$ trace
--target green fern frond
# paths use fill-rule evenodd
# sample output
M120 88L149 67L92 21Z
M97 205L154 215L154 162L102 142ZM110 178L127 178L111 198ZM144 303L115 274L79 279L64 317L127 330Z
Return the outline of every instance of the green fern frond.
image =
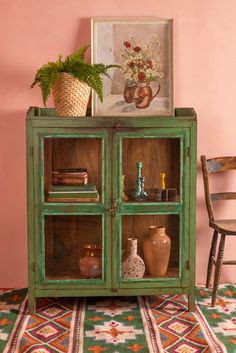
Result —
M42 92L43 102L46 107L46 102L49 96L54 85L58 79L59 77L59 73L57 69L57 67L46 67L41 73L40 85Z
M73 66L73 70L71 70L71 74L76 78L81 81L86 82L91 88L95 90L102 102L102 80L98 71L96 67L90 64L84 63L80 64L76 64Z
M60 54L59 53L58 60L57 62L60 63L62 62L62 55Z
M86 83L96 92L98 96L102 103L103 101L103 82L101 78L98 74L94 74L93 76L88 77Z
M84 46L79 49L69 56L70 60L73 61L83 61L84 63L85 58L85 54L87 50L89 47L89 45L85 45L87 46Z
M95 68L97 73L101 74L105 74L107 73L107 69L108 70L111 68L122 68L119 65L115 64L109 65L99 64L95 64L93 65Z
M117 68L122 69L122 67L120 65L116 64L109 64L111 65L106 65L105 68L107 70L113 68Z
M76 51L72 54L66 57L64 61L62 58L62 55L59 55L58 60L54 62L49 62L37 70L33 83L31 85L32 89L37 83L40 86L44 105L46 105L46 102L55 84L58 79L61 72L65 72L69 73L79 80L86 83L93 89L94 89L101 101L103 100L103 82L101 76L104 75L110 78L108 70L112 68L122 68L118 65L114 64L110 65L98 64L90 64L85 62L85 54L89 46L86 45Z
M66 58L64 64L64 68L65 72L70 72L71 66L72 65L75 63L81 63L85 62L85 54L89 46L87 45L88 46L84 46L73 53Z

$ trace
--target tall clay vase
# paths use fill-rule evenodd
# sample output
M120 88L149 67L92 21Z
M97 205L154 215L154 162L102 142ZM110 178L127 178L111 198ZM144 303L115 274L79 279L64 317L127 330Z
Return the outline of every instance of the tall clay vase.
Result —
M147 273L152 276L160 276L165 275L168 266L170 254L171 245L171 241L169 236L165 234L165 227L161 226L149 226L149 232L148 236L144 238L143 245L144 257Z
M135 238L128 238L127 241L127 249L124 253L124 255L122 261L122 277L125 278L142 278L145 272L145 265L142 259L137 253L137 239Z

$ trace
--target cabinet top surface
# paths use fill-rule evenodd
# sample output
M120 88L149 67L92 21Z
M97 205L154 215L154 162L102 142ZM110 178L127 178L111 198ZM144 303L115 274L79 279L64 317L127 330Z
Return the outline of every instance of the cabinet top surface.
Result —
M36 121L40 121L45 124L55 123L62 124L73 123L77 126L96 126L111 127L119 125L119 127L136 126L153 126L161 124L166 124L168 125L172 123L176 124L179 121L191 123L197 120L197 116L195 110L192 108L175 108L175 115L171 116L161 116L145 117L145 115L142 117L126 117L128 116L120 117L91 117L89 114L85 117L58 117L55 108L48 108L30 107L27 113L27 120Z

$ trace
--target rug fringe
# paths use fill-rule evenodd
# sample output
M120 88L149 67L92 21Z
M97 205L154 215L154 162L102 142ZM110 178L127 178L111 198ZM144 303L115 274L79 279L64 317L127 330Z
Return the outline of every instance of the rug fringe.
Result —
M148 302L146 298L142 298L141 296L138 296L138 301L141 314L144 328L145 330L146 338L150 348L152 347L153 350L149 352L152 353L165 353L163 349L160 337L160 334L156 324L150 307ZM153 331L155 332L155 336L153 338L149 333ZM148 325L152 325L152 330L149 329Z

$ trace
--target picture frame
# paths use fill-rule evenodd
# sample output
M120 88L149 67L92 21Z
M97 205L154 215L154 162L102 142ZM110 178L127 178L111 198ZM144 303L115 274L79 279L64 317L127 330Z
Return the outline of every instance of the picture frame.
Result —
M174 77L173 42L173 19L149 18L91 18L91 59L93 64L102 63L106 65L117 64L122 68L112 68L110 71L110 78L103 76L103 102L101 102L95 92L92 93L92 116L120 116L125 117L140 116L144 117L155 116L170 116L174 114Z

